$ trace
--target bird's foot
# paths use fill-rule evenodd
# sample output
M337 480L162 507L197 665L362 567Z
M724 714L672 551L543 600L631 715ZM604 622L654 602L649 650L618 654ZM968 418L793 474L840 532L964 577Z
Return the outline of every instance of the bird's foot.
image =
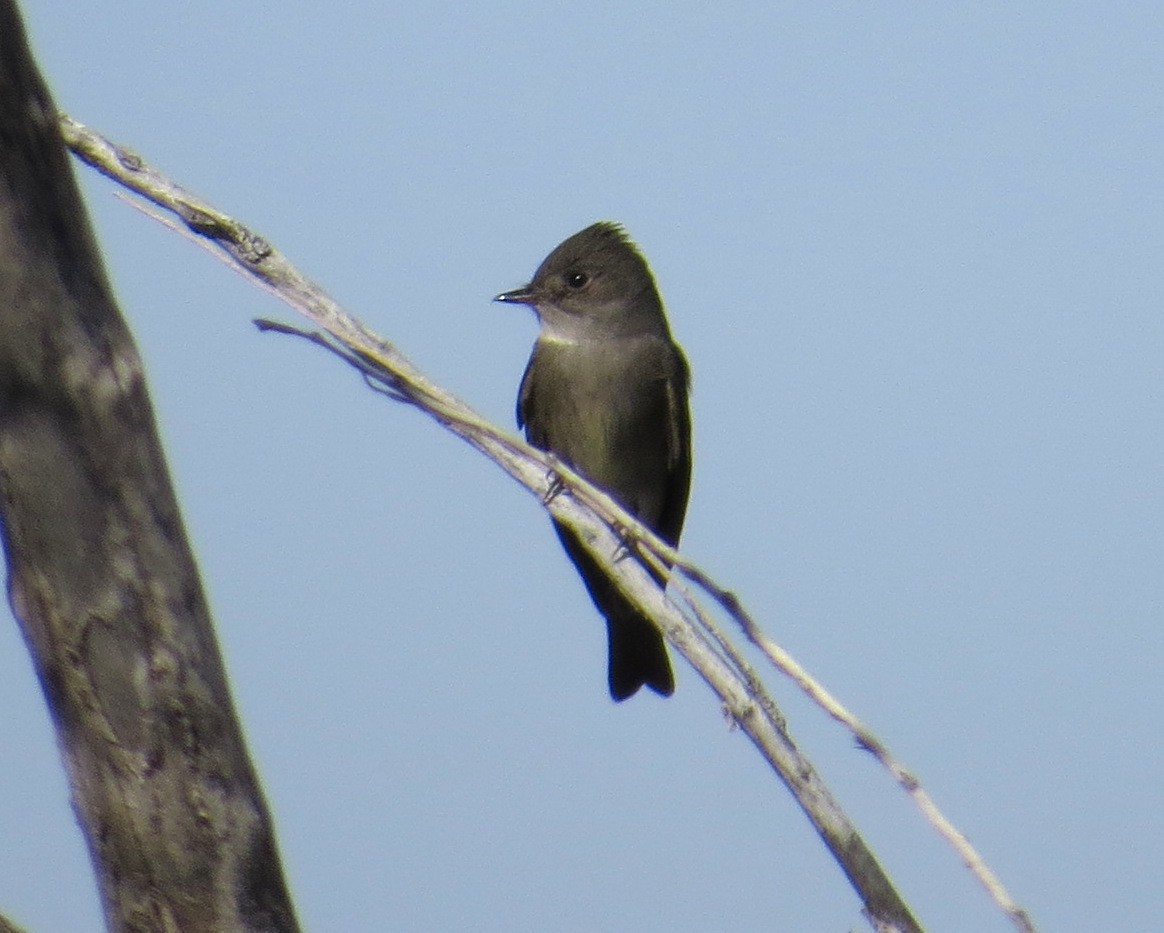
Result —
M635 543L634 537L630 529L620 524L613 524L612 529L618 538L619 542L612 556L612 561L617 563L631 556Z
M542 505L548 505L559 495L566 489L565 484L556 469L556 459L551 453L547 457L550 463L550 466L545 475L548 486L542 497Z

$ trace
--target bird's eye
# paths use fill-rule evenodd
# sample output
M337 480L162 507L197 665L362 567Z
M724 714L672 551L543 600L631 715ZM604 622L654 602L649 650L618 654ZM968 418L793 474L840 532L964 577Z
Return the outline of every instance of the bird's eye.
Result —
M588 283L589 277L586 273L578 271L567 274L566 281L568 286L573 289L581 289Z

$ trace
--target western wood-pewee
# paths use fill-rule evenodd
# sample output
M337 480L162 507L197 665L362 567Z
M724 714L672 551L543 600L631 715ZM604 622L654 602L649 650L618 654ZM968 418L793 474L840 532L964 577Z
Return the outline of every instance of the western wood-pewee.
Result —
M532 445L551 452L599 486L670 544L677 544L684 519L691 477L691 433L688 403L689 372L684 355L671 336L661 300L646 261L619 225L602 221L565 240L541 264L528 286L498 295L495 300L532 306L541 327L520 387L516 417ZM609 642L609 687L614 700L627 699L644 684L665 697L673 692L674 679L661 633L631 605L570 530L555 522L557 534L580 573L597 608L606 617Z

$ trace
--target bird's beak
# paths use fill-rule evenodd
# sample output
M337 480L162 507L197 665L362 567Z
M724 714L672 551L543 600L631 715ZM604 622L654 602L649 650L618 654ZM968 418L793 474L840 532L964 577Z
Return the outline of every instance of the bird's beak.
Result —
M536 304L536 297L531 287L527 285L521 288L499 294L493 300L498 302L531 305Z

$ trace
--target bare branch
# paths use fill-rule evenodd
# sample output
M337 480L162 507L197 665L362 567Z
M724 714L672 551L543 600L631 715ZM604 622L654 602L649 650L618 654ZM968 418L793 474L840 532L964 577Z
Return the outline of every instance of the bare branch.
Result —
M752 669L699 605L684 592L684 600L697 624L688 620L654 583L643 564L665 571L668 563L710 595L779 669L790 676L835 718L849 727L862 745L872 750L949 840L958 842L958 853L1020 930L1033 933L1034 926L980 859L879 741L761 631L735 597L567 466L485 421L467 406L422 375L397 349L350 316L298 271L266 239L172 183L137 156L63 115L65 138L78 157L121 184L175 214L194 232L209 239L225 260L314 322L324 333L309 332L287 325L260 321L261 328L301 336L344 358L374 386L394 398L420 409L486 455L539 498L556 519L570 526L631 600L654 619L669 640L709 684L794 795L865 901L867 915L877 930L918 930L918 925L853 827L787 734L784 719ZM640 561L613 561L613 556L629 541ZM547 496L557 481L571 494Z

